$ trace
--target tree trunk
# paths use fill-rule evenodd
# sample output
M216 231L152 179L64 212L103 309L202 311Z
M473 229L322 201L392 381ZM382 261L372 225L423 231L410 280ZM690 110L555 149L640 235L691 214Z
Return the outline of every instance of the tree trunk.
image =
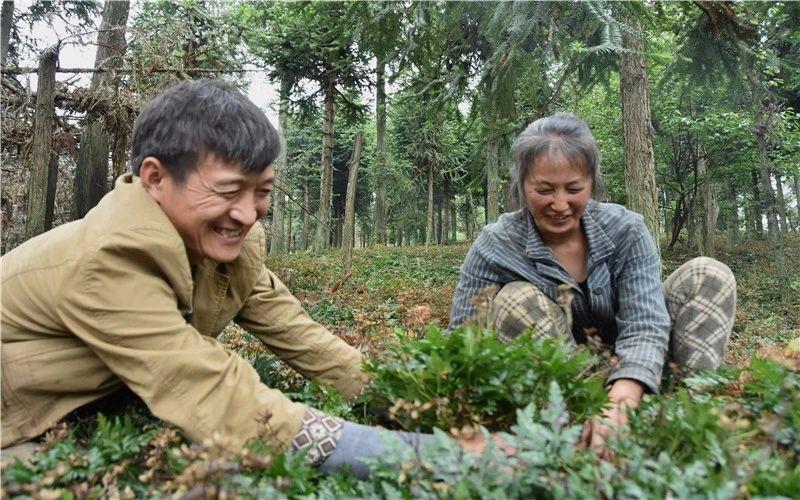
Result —
M486 224L496 221L499 215L499 192L500 188L499 165L499 137L494 136L489 138L486 155L487 169L486 198Z
M76 167L73 197L73 208L72 215L74 219L82 218L108 192L109 134L102 122L88 121L82 126L80 148ZM105 0L100 29L98 35L95 68L118 68L122 66L122 55L125 49L125 28L129 13L130 1ZM91 91L106 90L113 86L115 78L113 72L94 72L90 87Z
M800 233L800 174L794 174L795 195L796 201L796 206L798 213L798 223L797 228Z
M450 240L453 244L457 242L457 218L456 201L455 194L451 192L449 196L448 203L450 208L449 212L450 226L451 231Z
M468 191L466 197L465 204L466 202L465 230L466 236L469 241L472 241L475 237L475 215L474 202L471 191Z
M10 36L11 28L13 24L14 2L10 0L3 0L2 5L2 12L0 15L0 65L5 66L9 50Z
M729 207L728 221L729 239L731 245L737 245L740 241L738 210L736 187L734 183L731 179L727 179L727 185L726 196Z
M660 220L658 210L658 196L655 178L655 169L647 67L644 55L644 43L640 33L642 25L636 20L631 20L634 33L627 33L624 37L626 51L620 55L620 84L624 141L625 175L625 183L628 209L641 213L658 249L660 233Z
M318 213L318 221L316 243L316 251L321 252L327 249L330 240L333 168L334 111L335 83L332 74L333 68L326 68L326 74L323 87L325 92L323 127L323 141L321 165L320 199Z
M766 129L767 125L763 115L759 112L759 116L756 121L756 133L760 162L759 179L760 177L761 205L761 212L767 214L767 229L770 240L774 242L778 240L778 228L775 195L771 185L771 168L768 153L768 148L766 134Z
M751 215L753 224L752 228L755 238L759 239L763 237L764 228L763 227L763 217L761 197L759 183L759 174L757 170L751 170L751 190L752 194Z
M304 251L308 249L309 245L310 211L309 208L309 192L308 187L309 186L305 185L303 191L303 207L302 238L302 250Z
M40 56L34 122L31 165L27 181L27 214L25 228L25 237L29 239L48 230L52 225L52 206L48 213L48 200L54 197L55 187L55 177L51 173L52 167L57 167L57 163L51 163L53 132L55 117L54 97L55 75L58 57L58 46L54 46L44 50Z
M354 149L349 171L345 207L345 216L343 228L342 241L343 258L342 269L342 277L346 276L350 272L352 261L352 254L354 243L355 233L355 211L356 189L358 171L360 163L362 148L363 132L358 132L355 137Z
M433 189L433 174L434 168L430 165L428 165L427 172L427 214L426 223L425 244L430 245L435 243L434 222Z
M776 193L777 213L780 232L785 234L789 232L789 225L787 217L785 199L783 190L781 174L777 172L774 173L776 187L775 191Z
M292 212L287 204L285 212L285 219L287 220L286 229L285 250L287 253L291 253L293 249L292 221Z
M282 78L279 98L278 129L281 151L275 162L275 195L273 199L270 249L270 253L281 254L286 251L286 239L284 229L284 212L287 168L286 163L287 154L286 147L286 130L290 84L288 78Z
M381 245L386 244L386 219L387 215L386 194L386 163L387 159L386 142L386 102L385 79L385 61L379 57L376 70L376 150L377 174L375 178L375 226L376 242Z
M441 243L446 244L451 242L450 238L451 230L450 220L451 198L450 180L446 178L443 186L441 210Z
M701 255L713 257L716 253L714 237L719 210L715 190L715 186L707 169L707 159L704 154L700 154L698 162L698 172L702 181L701 196L702 194L702 210L701 229L699 250Z
M75 170L75 184L72 201L72 219L81 219L108 191L108 173L109 133L101 121L87 121L81 129L81 143ZM122 68L122 55L125 49L125 27L128 21L128 12L130 8L130 2L122 1L106 0L99 32L97 36L97 51L94 62L94 68ZM106 90L113 85L114 75L109 72L97 72L92 75L91 91Z

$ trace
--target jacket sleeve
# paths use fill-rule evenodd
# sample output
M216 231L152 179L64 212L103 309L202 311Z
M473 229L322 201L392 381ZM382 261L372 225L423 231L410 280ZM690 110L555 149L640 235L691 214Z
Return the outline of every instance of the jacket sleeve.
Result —
M243 328L257 337L275 354L307 378L317 380L333 386L347 397L354 397L363 390L367 379L362 370L362 358L360 352L310 318L299 302L273 272L262 266L259 278L235 320Z
M489 247L491 243L490 238L485 232L481 232L471 247L462 265L459 280L456 286L451 307L450 318L448 329L451 330L475 318L476 310L472 300L487 289L492 290L492 293L496 293L502 284L500 279L485 255L491 254Z
M239 446L250 438L258 437L286 449L299 429L306 410L304 405L292 402L281 393L262 384L256 371L242 358L225 350L215 339L202 336L186 321L179 310L176 294L167 277L174 276L175 259L169 257L183 253L183 248L173 248L175 242L159 244L162 234L129 235L95 251L78 265L74 277L66 283L58 313L66 327L90 347L106 366L143 400L155 416L176 426L190 439L197 442L210 437L216 432L228 436Z
M608 383L623 378L633 379L641 383L652 392L658 392L669 339L670 319L667 311L660 278L661 263L654 243L644 224L640 222L638 228L632 228L631 232L635 234L627 248L625 259L622 265L622 271L616 282L618 301L619 306L616 317L618 334L615 343L615 352L619 359L619 363L608 379Z

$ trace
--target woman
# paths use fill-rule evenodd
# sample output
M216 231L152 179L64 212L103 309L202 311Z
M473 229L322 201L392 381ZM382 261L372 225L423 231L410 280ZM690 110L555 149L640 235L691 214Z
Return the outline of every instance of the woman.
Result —
M666 358L685 371L720 366L735 316L735 280L728 266L704 256L685 263L662 284L660 280L661 261L656 247L640 215L619 205L594 201L592 197L600 184L599 149L586 123L572 114L560 113L532 122L514 143L512 175L526 206L517 212L507 213L481 231L464 261L451 310L450 329L475 316L473 298L489 287L499 288L489 312L501 337L509 340L536 326L536 335L567 338L571 342L585 342L588 334L597 333L619 359L608 379L610 405L602 418L587 423L582 439L604 457L609 454L604 441L627 422L627 409L637 407L645 391L657 394ZM562 300L566 290L572 294L571 304Z

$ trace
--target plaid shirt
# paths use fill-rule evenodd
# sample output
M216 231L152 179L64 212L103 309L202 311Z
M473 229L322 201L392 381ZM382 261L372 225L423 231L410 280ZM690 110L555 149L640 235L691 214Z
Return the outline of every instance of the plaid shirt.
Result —
M542 240L526 208L502 215L497 222L484 227L465 258L451 308L450 329L460 325L475 314L475 309L470 299L487 287L502 286L513 281L531 282L552 300L556 301L560 293L558 286L566 283L572 290L573 336L579 341L585 339L586 328L596 327L605 342L613 347L620 361L609 377L608 384L622 377L639 381L652 392L658 392L669 339L670 323L660 280L661 265L657 250L641 216L619 205L590 201L581 220L588 242L587 271L588 297L557 261L552 251Z

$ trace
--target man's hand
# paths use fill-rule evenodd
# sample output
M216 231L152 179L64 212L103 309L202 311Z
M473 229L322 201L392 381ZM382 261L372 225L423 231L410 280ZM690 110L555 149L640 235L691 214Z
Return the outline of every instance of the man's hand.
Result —
M621 379L614 382L609 392L610 405L604 411L602 417L594 417L586 422L581 437L581 443L595 452L601 458L605 460L613 460L613 453L607 445L608 440L617 438L620 434L626 432L628 425L628 410L636 408L641 400L643 392L642 384L629 379Z

